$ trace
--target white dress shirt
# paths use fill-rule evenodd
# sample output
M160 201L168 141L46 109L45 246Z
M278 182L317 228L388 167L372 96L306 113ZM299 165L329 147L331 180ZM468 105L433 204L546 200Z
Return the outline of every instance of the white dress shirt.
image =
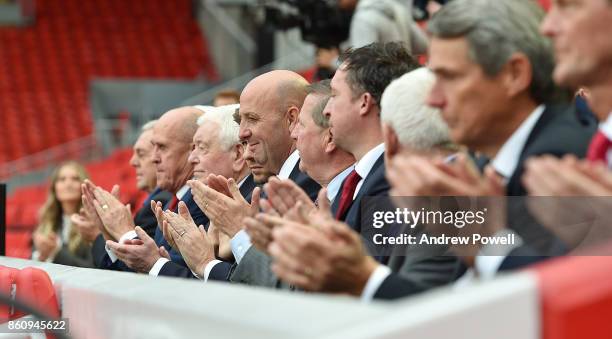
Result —
M355 165L355 170L361 178L357 185L353 197L353 201L361 189L361 188L365 179L368 175L372 169L378 159L383 155L385 148L384 143L381 143L366 153Z
M353 170L355 167L355 165L352 165L347 168L335 176L329 183L326 188L327 190L327 197L331 204L333 203L341 187L342 183L346 178Z
M504 177L505 183L509 180L518 165L520 156L533 129L545 110L545 105L540 105L528 116L502 146L492 161L491 164L496 171ZM515 243L512 245L508 245L503 248L506 255L486 256L491 250L490 245L483 246L475 258L475 265L474 269L470 269L456 282L456 286L461 286L465 285L475 277L477 272L481 279L493 278L507 254L522 244L522 239L510 229L504 229L493 236L503 236L509 234L515 234ZM379 265L370 277L361 296L361 301L368 301L372 300L378 289L391 272L389 268L383 265ZM495 253L499 253L500 245L491 245L495 247Z
M610 140L612 140L612 111L608 116L606 120L599 125L599 130ZM612 148L609 148L606 154L606 162L609 168L612 168Z

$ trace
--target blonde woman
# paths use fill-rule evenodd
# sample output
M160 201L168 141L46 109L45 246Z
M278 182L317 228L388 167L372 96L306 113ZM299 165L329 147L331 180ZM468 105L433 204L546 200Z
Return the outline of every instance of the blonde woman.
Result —
M40 213L40 223L33 235L34 250L32 255L32 259L60 264L83 267L93 267L90 245L81 236L77 229L72 224L70 217L81 209L81 185L88 176L83 166L75 162L68 162L59 166L52 174L48 197Z

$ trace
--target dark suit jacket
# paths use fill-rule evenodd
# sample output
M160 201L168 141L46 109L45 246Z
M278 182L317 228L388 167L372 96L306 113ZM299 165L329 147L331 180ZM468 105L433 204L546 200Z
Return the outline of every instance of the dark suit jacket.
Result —
M165 206L172 198L172 193L157 188L155 191L150 194L134 217L134 221L135 225L141 226L149 236L154 237L157 226L157 221L153 212L150 207L150 200L160 201ZM96 268L125 271L133 271L118 259L115 263L112 263L105 249L106 239L100 234L95 240L92 246L92 254Z
M172 260L163 265L158 275L165 276L188 278L195 278L190 269L185 265L183 265ZM216 280L225 280L229 273L232 265L229 261L216 264L209 275L209 279ZM252 192L256 186L252 175L249 175L240 187L240 192L246 200L250 202ZM208 222L205 226L208 227Z
M366 203L367 197L387 197L390 186L386 179L385 174L384 153L377 160L365 179L358 193L345 214L340 220L346 222L349 226L362 235L364 242L370 253L374 253L375 246L372 241L373 236L377 230L372 227L373 221L372 217L373 209L376 209L376 200L371 203ZM339 207L340 199L336 198L331 206L333 215L335 215ZM340 189L339 194L341 194L346 178Z
M217 264L210 274L209 279L219 280L216 277L220 277L231 282L251 285L273 287L282 287L281 283L271 270L270 266L272 259L262 252L251 246L251 248L247 251L238 265L233 265L227 275L219 274L219 272L215 272L218 266L221 268L221 264ZM304 173L299 170L299 161L288 178L292 180L306 192L313 201L315 201L321 186ZM284 287L287 285L282 285Z
M595 131L594 124L586 124L578 119L574 111L564 106L547 106L531 133L521 153L517 167L507 184L507 196L525 196L526 191L522 184L521 179L524 169L524 163L529 157L549 154L560 156L569 153L584 156L589 141ZM562 254L563 247L553 235L543 227L538 225L528 214L525 205L512 203L509 207L510 225L516 232L529 238L544 240L549 251L548 255L552 253ZM406 274L406 267L396 268L397 264L392 257L389 265L394 272L384 281L375 294L375 298L386 299L394 299L414 294L423 290L422 284L414 281L414 277ZM501 265L500 270L519 268L544 259L548 257L527 245L515 248ZM439 268L446 270L446 277L458 278L465 270L464 266L450 257L435 257L431 260L439 261ZM440 285L445 282L439 277L431 276L426 279ZM411 266L418 266L422 264L418 261Z
M596 121L581 118L576 112L575 106L557 105L549 105L546 109L532 131L521 154L518 166L507 185L507 196L526 196L526 189L522 186L521 178L524 172L524 163L528 158L547 154L560 157L567 154L573 154L579 157L584 157L591 139L597 128ZM505 259L500 266L500 270L507 270L519 268L555 256L563 255L567 250L565 244L544 227L539 225L529 214L525 206L520 203L509 205L509 217L510 228L519 234L525 241L524 245L513 250Z

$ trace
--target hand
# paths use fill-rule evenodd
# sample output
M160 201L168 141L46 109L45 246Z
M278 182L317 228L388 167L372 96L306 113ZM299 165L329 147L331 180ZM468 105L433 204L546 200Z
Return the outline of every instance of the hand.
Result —
M129 267L135 271L141 273L148 273L156 262L161 258L160 251L155 242L141 227L137 226L134 228L139 238L121 244L110 240L106 242L107 246L113 251L115 255Z
M530 195L539 196L612 196L612 175L604 165L600 164L594 164L587 161L580 161L575 156L569 155L560 159L550 156L544 156L527 160L524 173L522 180Z
M485 177L481 176L479 172L465 154L460 154L454 163L448 164L440 160L431 160L420 156L408 155L399 155L392 159L387 167L387 178L392 187L390 195L395 196L503 196L505 192L504 185L501 179L490 166L485 172ZM404 173L410 173L409 177Z
M208 229L207 233L215 251L215 256L223 260L229 261L233 261L233 253L231 249L231 239L224 233L220 232L218 228L213 223L209 223Z
M94 187L93 192L94 198L93 203L97 213L101 220L107 232L111 235L113 239L119 239L126 233L133 230L135 226L132 218L130 206L129 205L124 205L112 194L99 187ZM117 185L112 189L118 194L119 189Z
M93 242L98 236L101 232L99 227L94 220L87 215L84 208L81 208L80 212L75 214L71 215L71 219L72 224L76 227L82 238L89 244L93 243Z
M38 231L33 234L33 239L34 245L36 249L39 253L39 260L44 261L48 259L57 249L58 245L56 233L53 232L48 234L44 234Z
M213 245L204 229L203 224L197 227L191 218L168 211L164 212L164 223L168 226L164 226L171 234L183 258L190 269L198 274L203 274L206 265L215 259Z
M296 183L291 180L281 180L276 177L271 177L268 182L264 186L264 190L267 194L268 200L272 208L282 216L286 215L296 206L297 202L301 202L304 213L308 214L313 210L317 208L305 191L299 187ZM287 216L291 218L298 216L294 214L291 214Z
M93 202L95 198L92 190L96 188L87 178L81 186L82 196L81 195L84 214L82 215L90 222L94 224L102 233L105 240L119 240L112 237L105 228L102 221L98 215ZM110 192L116 197L118 197L119 191L114 189Z
M264 253L269 254L268 250L269 246L272 241L272 230L277 226L283 225L287 220L279 217L262 213L258 213L255 218L249 217L245 218L244 222L246 231L249 236L253 246Z
M522 178L526 188L530 195L527 201L527 205L531 214L544 226L553 232L572 249L582 249L607 240L612 236L611 231L607 221L612 217L612 201L607 197L612 196L612 175L604 165L591 163L584 160L579 160L574 156L566 156L560 159L549 156L545 156L534 159L527 160L525 173Z
M177 247L174 239L172 233L169 228L169 224L167 223L166 214L161 209L161 205L159 202L154 206L156 207L155 212L156 217L159 223L161 219L161 227L163 235L166 240L171 247L175 248ZM178 211L181 217L182 217L189 222L194 223L192 218L186 205L183 201L180 201L178 205ZM165 212L170 213L170 210Z
M250 204L243 198L234 180L229 178L227 186L231 196L228 196L213 189L196 180L190 180L187 183L191 188L194 199L196 203L209 219L221 232L226 234L231 238L239 231L243 228L243 221L245 217L253 216L259 211L259 206L260 188L254 188L252 195L252 203Z
M274 240L269 247L269 252L275 260L271 270L283 280L309 291L317 291L346 293L357 296L361 294L370 276L378 265L373 258L369 256L363 247L361 237L346 224L339 222L328 216L318 215L312 221L313 225L304 225L288 221L281 227L277 227L272 231Z

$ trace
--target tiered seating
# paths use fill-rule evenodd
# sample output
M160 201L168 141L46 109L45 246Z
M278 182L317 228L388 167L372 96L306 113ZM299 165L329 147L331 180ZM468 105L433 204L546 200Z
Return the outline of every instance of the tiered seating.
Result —
M31 240L31 234L38 222L38 213L47 196L48 184L45 184L21 188L15 191L7 200L7 223L8 227L7 238L7 256L27 258L30 256ZM132 154L131 149L123 149L117 151L104 160L89 164L85 166L93 181L98 185L110 191L114 183L121 186L121 202L130 203L134 210L139 208L147 194L136 189L135 171L129 165L129 159Z
M36 2L37 17L35 26L24 28L0 28L0 107L2 119L3 141L0 145L0 163L19 158L92 133L92 120L87 99L89 82L96 77L153 78L169 78L192 79L200 75L215 79L215 72L206 51L204 39L193 16L190 0L167 1L163 0L48 0Z

